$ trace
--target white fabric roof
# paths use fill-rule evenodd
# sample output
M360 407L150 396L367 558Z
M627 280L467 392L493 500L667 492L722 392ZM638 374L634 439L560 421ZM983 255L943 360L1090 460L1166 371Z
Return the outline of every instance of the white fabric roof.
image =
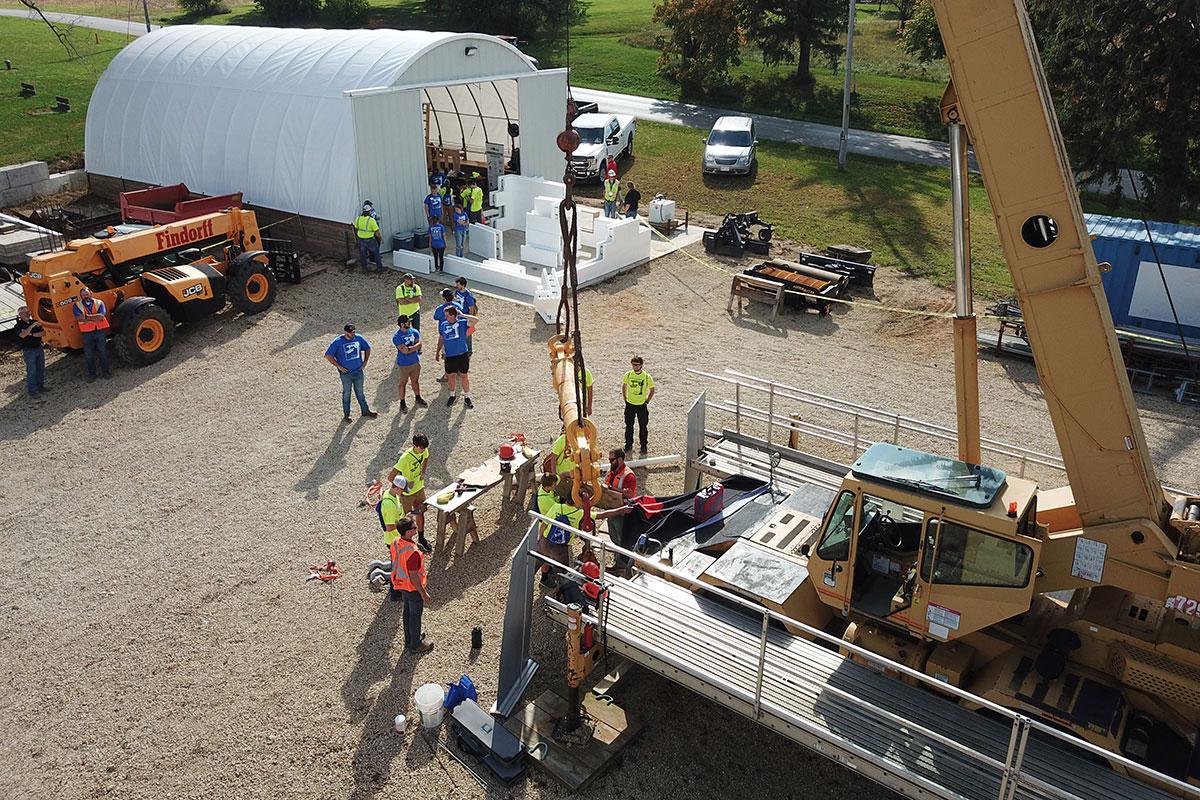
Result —
M85 131L85 166L90 173L160 184L184 182L194 191L212 194L242 190L250 203L326 219L347 220L358 206L357 159L350 102L346 90L409 84L404 73L438 45L454 39L480 39L480 35L422 31L284 29L233 26L170 26L139 38L120 52L102 75L91 97ZM468 106L476 121L449 120L445 89L430 89L444 140L463 144L463 132L482 127L479 117L503 116L501 95L512 90L473 91L488 108ZM534 69L515 48L488 37L481 37L509 50L528 72ZM505 123L486 122L488 138ZM455 98L468 99L465 89L455 87ZM508 112L515 119L515 102Z

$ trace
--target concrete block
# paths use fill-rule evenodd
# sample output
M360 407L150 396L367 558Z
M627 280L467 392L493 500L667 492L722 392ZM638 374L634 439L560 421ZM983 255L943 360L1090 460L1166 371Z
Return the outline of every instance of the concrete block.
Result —
M35 197L46 197L63 191L68 188L69 182L68 178L62 174L57 174L46 179L35 183L31 187Z
M28 185L22 185L4 190L0 190L0 208L8 207L29 202L34 199L34 194L32 186Z
M9 188L15 188L49 179L48 165L42 161L31 161L12 165L0 167L0 173L4 173L9 183Z
M60 179L59 180L65 181L64 188L73 192L79 192L88 188L88 174L82 169L69 169L62 173L55 173L50 176L50 180Z
M7 173L0 171L0 192L11 188L11 184Z

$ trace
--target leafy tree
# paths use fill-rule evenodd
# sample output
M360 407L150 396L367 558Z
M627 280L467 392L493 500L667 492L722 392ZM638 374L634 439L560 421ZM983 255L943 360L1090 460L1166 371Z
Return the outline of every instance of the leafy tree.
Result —
M179 6L186 12L191 15L200 16L208 16L228 11L222 0L177 0Z
M1151 212L1156 219L1177 222L1184 202L1200 199L1200 4L1194 0L1095 0L1091 3L1065 3L1058 0L1030 0L1029 8L1041 50L1042 58L1075 169L1096 175L1114 176L1124 167L1140 167L1146 175L1145 186Z
M899 22L898 28L902 35L905 30L906 24L911 19L918 4L919 0L892 0L892 4L896 9Z
M728 82L730 67L741 64L738 8L729 0L661 0L654 8L653 22L666 26L670 34L656 38L662 52L658 60L658 71L678 82L684 96L701 95Z
M934 12L929 0L917 0L910 19L901 36L901 42L903 49L923 63L939 60L946 56Z
M321 0L255 0L255 5L259 7L268 21L280 25L290 25L296 23L311 21L317 17L321 8Z
M588 3L584 0L494 0L482 2L478 0L427 0L426 7L430 15L444 20L454 28L501 35L511 35L527 38L550 35L562 36L568 27L583 21L586 17Z
M368 0L324 0L321 16L332 26L343 27L365 26L369 22L371 6ZM178 0L182 2L204 2L213 0Z
M846 27L847 17L846 3L842 0L742 0L742 15L747 41L758 47L766 64L795 63L794 81L804 87L815 83L810 67L813 51L826 55L833 62L843 50L838 37Z
M1049 86L1074 169L1093 178L1116 177L1123 168L1140 168L1145 175L1144 187L1152 216L1163 221L1178 222L1183 204L1200 200L1200 47L1200 3L1196 0L1094 0L1090 4L1055 0L1027 0ZM923 0L904 38L905 49L926 61L944 54L928 0Z

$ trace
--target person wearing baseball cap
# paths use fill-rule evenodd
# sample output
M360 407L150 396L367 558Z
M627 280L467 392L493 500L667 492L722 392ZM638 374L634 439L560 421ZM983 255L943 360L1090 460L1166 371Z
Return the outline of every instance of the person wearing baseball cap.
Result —
M398 527L400 522L406 518L401 497L410 484L404 475L396 475L393 479L391 484L383 494L379 507L379 512L384 532L385 544L389 546L399 536Z
M336 367L340 375L342 386L342 403L345 422L350 422L350 398L352 388L364 418L374 418L379 415L369 408L364 391L364 370L369 360L371 348L366 339L357 334L354 323L346 323L343 334L334 339L325 352L325 360Z

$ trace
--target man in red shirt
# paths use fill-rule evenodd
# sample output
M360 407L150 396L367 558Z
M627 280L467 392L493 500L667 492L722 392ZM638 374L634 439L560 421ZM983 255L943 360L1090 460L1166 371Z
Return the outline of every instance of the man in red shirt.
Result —
M424 606L432 601L426 589L427 574L423 554L414 540L416 532L412 520L406 517L397 524L398 537L390 545L392 588L401 594L404 602L403 617L404 638L406 651L418 655L430 652L435 647L431 641L425 641L421 628Z
M609 470L604 479L604 488L620 494L622 499L627 503L637 496L637 475L626 465L624 448L615 448L609 452ZM609 519L608 530L610 539L616 544L630 550L635 542L627 542L624 535L625 521L624 516L616 516ZM630 567L630 560L619 554L615 557L614 570L625 571Z

